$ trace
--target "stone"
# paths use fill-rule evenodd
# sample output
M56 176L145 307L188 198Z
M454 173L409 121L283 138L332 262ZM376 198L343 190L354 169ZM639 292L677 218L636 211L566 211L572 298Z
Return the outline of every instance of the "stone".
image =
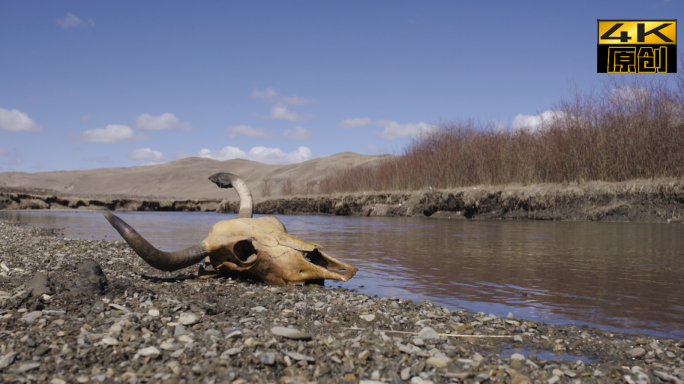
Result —
M177 324L174 329L174 336L187 335L188 333L183 325L179 324Z
M226 359L230 356L236 355L242 351L244 347L245 346L239 346L241 347L236 347L225 350L220 356L220 359Z
M431 357L426 360L426 364L433 367L440 368L444 368L447 366L447 362L445 360L435 357Z
M28 289L32 289L32 293L31 293L33 297L41 297L46 294L50 294L50 290L48 286L48 278L46 274L40 271L35 274L26 287Z
M234 330L229 331L226 337L226 339L230 339L240 337L244 334L243 333L242 331L238 329L234 329Z
M205 331L204 336L207 337L217 337L221 336L222 333L219 331L215 329L209 329Z
M18 373L23 373L40 367L41 363L35 362L33 363L26 363L21 365L16 371Z
M369 350L365 350L358 354L357 359L360 360L366 360L368 359L370 355L370 351Z
M105 337L102 339L102 343L105 345L114 346L119 344L117 343L119 343L117 339L110 337Z
M423 328L422 328L417 337L418 338L423 340L428 339L437 339L440 337L439 335L433 328L429 327L425 327Z
M272 352L262 352L259 356L259 360L261 364L270 366L274 364L275 364L275 354Z
M16 352L11 352L6 354L1 358L0 359L0 371L4 370L6 368L14 362L14 360L18 353Z
M401 371L400 376L401 380L402 380L406 381L410 379L411 375L411 371L410 367L406 367Z
M190 335L184 334L182 335L178 336L177 335L177 340L184 343L191 343L195 341L189 336Z
M258 313L260 313L268 310L265 307L261 306L257 306L252 308L251 307L251 311Z
M142 356L146 357L148 356L152 357L156 357L161 353L160 350L153 346L143 348L138 351L138 353Z
M290 351L286 351L285 354L290 357L296 360L301 361L305 361L314 362L316 358L309 356L305 355L295 352Z
M273 327L270 332L276 335L291 339L298 340L311 339L311 335L308 333L299 331L295 329L282 327Z
M179 323L183 325L193 325L199 322L200 318L199 316L193 313L184 313L180 315L179 319Z
M100 265L95 261L91 259L83 263L78 266L78 279L76 280L77 290L87 294L99 295L107 288L108 281Z
M390 305L390 308L393 309L399 309L399 306L397 302L393 301Z
M368 315L360 315L359 317L364 320L370 322L375 320L375 315L371 314L366 314Z
M160 316L160 313L158 309L154 308L153 308L149 310L148 313L149 316L156 317Z
M629 357L635 358L639 358L645 355L646 354L646 350L644 348L640 347L636 347L625 352Z

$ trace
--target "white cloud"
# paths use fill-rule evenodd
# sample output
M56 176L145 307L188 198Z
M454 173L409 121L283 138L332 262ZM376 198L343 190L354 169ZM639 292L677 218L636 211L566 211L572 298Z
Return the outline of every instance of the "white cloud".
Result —
M302 140L311 138L312 132L300 126L296 126L294 130L288 129L285 130L283 136L288 139Z
M10 110L6 110L0 107L0 129L18 132L30 132L41 131L42 127L37 125L28 115L16 109Z
M162 153L159 151L151 150L151 148L139 148L126 153L126 157L132 160L139 161L143 165L150 165L157 164L166 160Z
M349 118L351 119L346 119L342 121L338 126L342 129L348 129L359 128L371 124L371 119L369 118Z
M270 88L266 88L263 92L255 88L252 92L251 97L256 98L260 98L273 103L277 105L290 105L294 106L312 104L317 103L317 100L313 99L306 99L295 95L289 96L282 96L276 91Z
M255 98L259 98L271 103L275 104L271 109L269 116L261 116L266 118L292 121L313 119L315 116L311 114L300 114L290 110L285 106L299 106L309 104L317 103L317 100L313 99L307 99L294 95L287 97L281 95L276 91L270 88L267 88L262 91L255 88L252 92L251 97ZM258 116L255 112L253 116Z
M375 122L375 125L385 128L382 132L373 132L377 135L387 139L393 139L401 137L412 137L419 134L437 128L424 122L404 124L398 124L397 122L386 120L379 120Z
M115 143L129 141L129 142L147 139L148 137L142 134L136 134L129 126L111 124L103 128L97 128L92 130L88 130L78 135L71 135L72 140L89 142L110 143Z
M6 149L0 148L0 156L7 156L9 155L9 151Z
M269 148L261 146L254 147L248 152L236 147L228 146L218 150L202 149L196 154L191 154L183 153L178 157L188 157L195 156L222 161L239 158L245 159L267 164L282 165L286 164L299 163L311 159L312 155L311 151L308 147L300 146L297 151L286 153L278 148Z
M276 102L279 95L276 91L270 88L266 88L263 92L255 88L252 92L251 97L254 98L259 98L263 99L267 101Z
M142 114L136 118L136 125L139 129L150 130L182 129L183 130L189 131L194 129L189 123L180 121L173 113L163 113L162 115L156 116L152 116L148 114Z
M67 13L64 18L57 20L57 24L61 26L64 29L80 27L85 26L94 26L95 24L91 18L86 21L84 21L75 15L70 13Z
M293 111L289 111L286 107L282 106L274 106L271 110L270 118L275 119L279 119L291 121L297 121L299 118L299 114Z
M564 117L564 113L560 111L555 111L547 110L538 115L527 115L519 114L515 117L511 126L511 130L515 131L518 130L524 130L531 133L539 131L543 126L545 124L551 123L555 119Z
M273 134L269 132L265 132L263 128L254 128L248 125L240 125L236 126L233 126L226 129L226 136L236 139L240 138L244 136L266 138L272 138Z

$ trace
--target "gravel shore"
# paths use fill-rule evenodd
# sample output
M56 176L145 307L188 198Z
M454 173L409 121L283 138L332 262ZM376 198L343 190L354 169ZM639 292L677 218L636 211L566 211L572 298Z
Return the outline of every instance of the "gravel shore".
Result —
M59 231L24 226L0 220L0 381L10 383L255 383L445 383L449 382L550 383L658 383L663 382L684 383L684 341L647 336L615 334L594 327L552 325L523 319L437 307L428 301L415 302L394 298L371 297L344 289L331 289L313 285L301 287L273 287L250 281L224 278L197 280L197 268L165 274L146 265L125 243L61 238Z

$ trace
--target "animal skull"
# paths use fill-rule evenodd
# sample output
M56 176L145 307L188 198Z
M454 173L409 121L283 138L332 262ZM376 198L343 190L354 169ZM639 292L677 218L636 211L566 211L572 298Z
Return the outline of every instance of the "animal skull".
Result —
M140 257L153 267L162 270L170 271L186 268L208 257L208 261L218 272L227 271L246 272L261 279L265 282L277 285L301 285L311 281L320 281L327 279L346 281L355 275L357 268L327 255L321 251L322 246L298 238L288 234L284 225L275 217L252 218L252 196L244 182L236 176L228 173L218 173L208 178L222 188L235 188L242 200L237 219L221 221L214 225L205 240L184 250L173 252L160 251L150 244L131 227L119 218L108 212L104 213L105 217Z

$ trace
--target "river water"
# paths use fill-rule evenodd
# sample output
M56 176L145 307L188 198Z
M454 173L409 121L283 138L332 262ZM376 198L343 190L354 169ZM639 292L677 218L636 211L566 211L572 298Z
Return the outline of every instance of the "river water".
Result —
M684 339L684 225L641 223L437 220L410 218L303 216L279 216L289 233L324 246L326 253L360 268L358 274L347 283L326 281L326 286L356 288L361 292L386 297L401 297L417 301L427 299L451 309L462 308L504 317L511 311L515 316L551 323L594 325L607 330L642 333ZM161 212L119 212L119 216L160 249L176 250L203 240L214 223L236 217L230 214ZM66 237L109 240L121 238L100 213L88 212L0 212L0 219L12 219L43 227L63 228Z

